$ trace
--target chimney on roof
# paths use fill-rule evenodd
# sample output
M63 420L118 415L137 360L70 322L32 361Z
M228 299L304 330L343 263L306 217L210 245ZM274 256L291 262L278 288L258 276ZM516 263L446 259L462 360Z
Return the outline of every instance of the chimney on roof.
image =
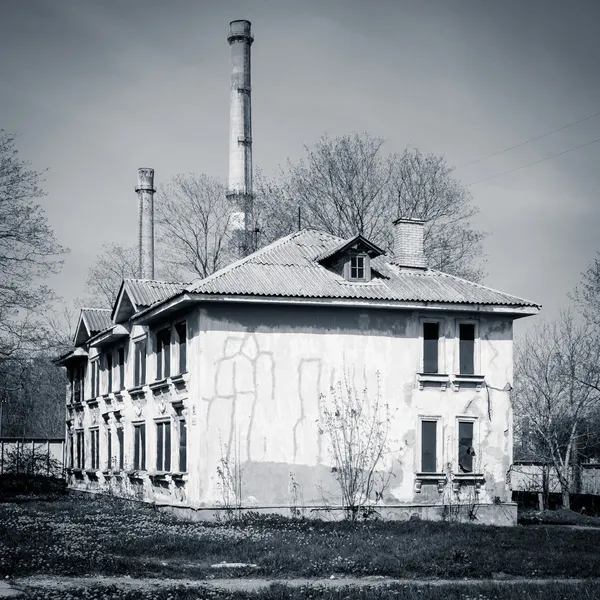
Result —
M138 184L135 190L138 195L139 211L139 277L143 279L154 279L154 194L156 190L154 188L154 169L150 168L138 168Z
M393 262L399 266L411 268L423 269L427 269L427 263L424 251L424 221L420 220L400 218L393 222L394 228L394 241Z
M253 41L250 22L246 20L235 20L230 23L230 31L227 39L230 46L231 74L230 89L229 167L227 198L232 202L234 213L232 217L233 226L236 231L236 239L243 257L256 250L253 203L252 172L252 135L251 112L251 45Z

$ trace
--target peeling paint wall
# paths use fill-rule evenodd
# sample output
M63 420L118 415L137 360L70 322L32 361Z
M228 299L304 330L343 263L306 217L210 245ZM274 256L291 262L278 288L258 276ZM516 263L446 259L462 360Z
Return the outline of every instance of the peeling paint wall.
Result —
M321 417L319 397L350 371L355 388L375 391L377 371L381 378L382 401L389 403L395 415L391 435L395 453L390 458L394 473L385 503L449 502L436 486L426 482L418 493L415 488L415 475L420 469L420 417L436 417L441 425L440 470L457 472L457 419L461 416L475 419L475 464L485 479L477 496L477 502L510 501L506 477L512 458L512 416L508 390L512 382L512 321L508 318L480 314L475 320L479 335L475 347L475 370L486 378L480 391L472 384L448 385L444 391L439 383L426 383L421 391L417 376L422 364L422 318L440 318L440 371L452 375L458 371L458 321L474 318L472 314L430 314L418 311L364 310L345 308L250 305L215 303L198 308L198 333L190 341L189 407L190 411L188 501L197 506L219 505L223 491L216 470L221 459L242 464L242 495L245 505L270 506L291 504L290 471L296 480L304 504L322 504L324 496L334 501L339 498L325 442L318 433L316 422ZM462 485L449 501L471 502L475 492L475 485Z

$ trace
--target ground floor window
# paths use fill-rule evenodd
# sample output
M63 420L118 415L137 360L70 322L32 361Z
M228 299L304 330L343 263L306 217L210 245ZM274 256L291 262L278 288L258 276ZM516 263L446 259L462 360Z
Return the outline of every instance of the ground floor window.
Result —
M156 452L156 471L170 471L171 467L171 425L170 421L156 422L156 441L157 445Z
M179 419L179 472L187 472L187 427L185 419Z
M68 458L68 467L73 468L74 466L74 445L73 434L69 433L67 438L69 451Z
M111 429L109 425L107 425L106 430L106 446L107 450L106 457L106 469L108 470L112 469L112 433Z
M474 421L458 421L458 463L460 471L466 473L471 473L473 470L473 460L475 455L474 444Z
M116 431L118 448L118 469L123 471L124 467L124 437L123 428L121 424L119 424Z
M77 430L76 433L76 468L81 469L85 469L85 439L83 430Z
M91 468L96 470L99 469L99 429L90 430L91 438Z
M146 470L146 428L145 424L134 424L134 470Z
M438 420L429 420L423 419L421 422L421 472L426 473L433 473L437 472L437 430Z

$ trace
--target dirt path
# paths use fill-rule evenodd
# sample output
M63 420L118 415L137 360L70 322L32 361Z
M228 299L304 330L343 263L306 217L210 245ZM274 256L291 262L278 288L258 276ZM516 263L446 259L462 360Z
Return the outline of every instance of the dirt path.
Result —
M587 582L600 583L600 579L537 579L513 577L499 574L491 579L397 579L380 576L374 576L358 578L345 577L306 579L229 578L200 580L186 579L161 579L99 576L83 577L33 576L0 581L0 599L16 597L29 591L40 590L51 590L84 587L90 587L94 585L115 585L122 588L130 588L150 590L175 586L183 586L193 589L221 589L229 591L257 591L268 587L274 583L294 587L320 587L329 588L381 586L389 584L419 586L448 586L479 585L492 583L501 585L524 584L532 584L545 585L554 583L581 584Z

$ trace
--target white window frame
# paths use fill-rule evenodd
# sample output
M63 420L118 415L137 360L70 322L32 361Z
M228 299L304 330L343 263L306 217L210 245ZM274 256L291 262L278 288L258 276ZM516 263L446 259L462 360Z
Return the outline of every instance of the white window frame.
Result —
M444 433L443 419L441 415L437 415L419 414L416 441L416 446L417 450L415 454L415 473L427 475L433 475L443 473L444 458L443 453L443 431ZM422 472L422 421L434 421L437 423L436 432L436 472Z
M437 318L429 316L421 316L419 320L419 350L418 354L419 360L419 373L427 375L424 370L424 327L425 323L438 323L438 375L443 375L448 374L446 367L446 338L443 334L443 327L444 321L442 317Z
M482 373L480 352L481 348L480 339L480 324L478 319L466 318L457 318L455 321L455 337L453 367L453 374L459 376L464 374L460 372L460 325L465 324L470 324L474 325L474 354L473 359L474 371L473 375L479 375Z
M477 475L481 473L482 467L481 463L480 436L480 421L479 417L468 415L458 415L455 417L454 428L452 457L453 473L456 475L466 477ZM475 454L473 462L473 469L471 473L464 473L460 471L459 462L459 422L469 422L473 423L473 441L472 445L475 450Z

